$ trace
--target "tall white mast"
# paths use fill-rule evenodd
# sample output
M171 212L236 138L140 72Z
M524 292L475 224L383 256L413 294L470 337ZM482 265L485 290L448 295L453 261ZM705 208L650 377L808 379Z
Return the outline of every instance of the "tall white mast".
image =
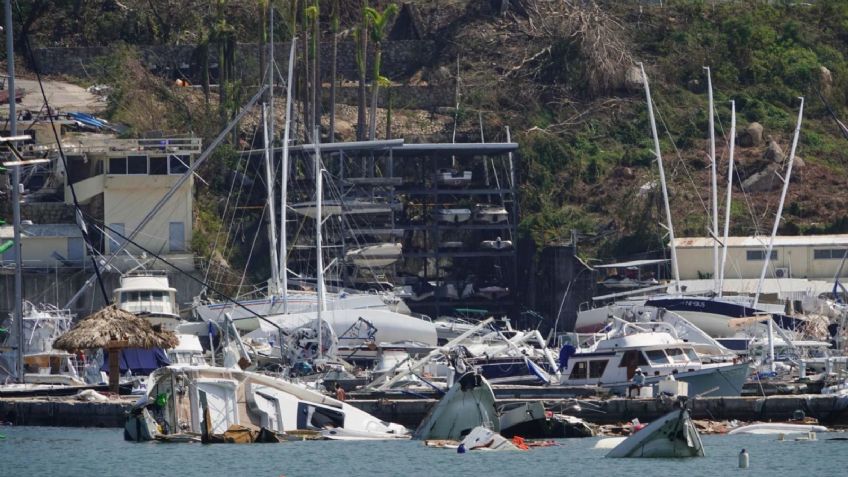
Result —
M756 294L751 308L756 308L762 289L766 273L769 265L775 237L782 217L782 212L790 181L800 130L802 119L804 104L804 98L800 97L801 102L787 168L785 177L781 178L783 182L783 186L774 223L772 232L764 259Z
M295 57L296 38L292 37L291 44L288 67L288 75L286 87L287 92L285 122L282 159L281 164L281 176L280 232L279 275L281 279L281 283L283 300L283 312L287 313L288 298L287 269L287 198L289 163L289 141L291 122L292 106L293 72Z
M714 269L713 267L714 289L715 293L721 294L719 274L718 228L718 207L717 165L715 147L714 111L713 92L711 80L710 67L704 67L707 75L709 112L709 125L710 135L709 150L711 165L711 189L712 219L713 253Z
M313 133L315 169L315 178L316 196L315 200L316 226L316 279L318 304L317 309L318 333L318 355L319 359L323 357L323 319L322 315L325 308L324 271L322 239L322 228L324 220L322 215L323 187L323 179L322 181L323 168L321 162L318 128L316 127Z
M269 136L268 111L267 105L263 103L262 108L265 155L266 185L267 193L267 205L269 216L269 220L268 233L269 237L272 281L274 290L271 293L275 295L280 292L281 286L278 272L279 264L277 253L277 240L274 186L275 176L272 165L273 157L271 151L271 145Z
M756 294L753 301L752 308L756 309L772 253L774 241L782 216L782 212L790 181L800 130L802 119L804 103L804 98L800 97L801 102L786 173L785 177L782 178L783 182L783 186L774 223L772 232L764 259ZM768 326L768 338L770 369L773 373L775 370L774 339L774 327L773 318L769 317L767 322Z
M660 177L667 223L666 227L669 233L672 268L676 292L680 293L680 277L676 251L676 247L666 182L665 177L658 136L652 103L648 79L641 61L639 64L641 71L645 89L649 115L655 149L655 153L658 165Z
M729 145L729 151L728 178L726 200L726 209L724 225L722 255L720 263L719 284L718 292L720 297L723 292L723 284L725 272L728 245L729 227L731 211L731 202L733 178L735 137L736 122L735 113L735 101L730 101L731 105L731 123Z

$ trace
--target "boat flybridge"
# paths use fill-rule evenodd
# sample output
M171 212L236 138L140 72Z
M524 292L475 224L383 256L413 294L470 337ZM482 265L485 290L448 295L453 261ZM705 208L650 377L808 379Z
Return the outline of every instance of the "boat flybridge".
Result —
M596 386L608 388L614 393L625 395L638 368L645 374L645 386L653 386L670 377L687 383L689 396L705 393L711 396L739 396L749 372L749 362L740 362L735 354L700 332L699 338L706 338L690 341L681 338L676 326L665 322L651 322L635 323L613 318L604 333L592 335L587 344L565 359L561 356L562 372L561 384ZM692 326L691 333L699 333L698 329Z
M120 309L136 314L145 318L153 325L159 324L168 329L174 330L180 321L179 312L176 301L176 289L170 287L167 274L163 271L154 271L140 270L127 273L120 278L120 287L114 290L114 300Z

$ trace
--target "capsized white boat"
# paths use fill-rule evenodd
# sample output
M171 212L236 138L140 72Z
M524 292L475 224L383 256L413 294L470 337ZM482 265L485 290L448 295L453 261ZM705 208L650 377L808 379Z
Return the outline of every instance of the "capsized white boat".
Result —
M759 423L738 427L728 432L728 435L743 434L805 434L809 432L827 432L828 428L824 426L787 423Z
M691 419L687 409L685 407L675 410L658 419L635 433L620 443L605 456L611 458L643 457L652 458L701 457L705 455L700 437Z
M491 387L486 379L474 372L470 372L461 376L453 385L447 393L431 410L413 434L413 439L426 440L460 440L478 426L485 426L495 432L499 432L499 421L495 407L495 397Z
M204 414L208 412L209 419L208 428L212 434L222 434L235 424L256 432L262 429L278 433L299 430L322 430L342 429L351 436L378 438L408 438L408 430L399 424L387 423L350 405L288 381L235 368L187 366L170 366L159 369L150 375L147 394L140 399L129 413L125 426L125 439L135 441L153 440L160 436L179 434L200 435L203 431Z
M471 430L460 443L457 450L458 454L473 450L486 450L490 451L507 450L520 450L513 443L496 432L482 426L478 426Z

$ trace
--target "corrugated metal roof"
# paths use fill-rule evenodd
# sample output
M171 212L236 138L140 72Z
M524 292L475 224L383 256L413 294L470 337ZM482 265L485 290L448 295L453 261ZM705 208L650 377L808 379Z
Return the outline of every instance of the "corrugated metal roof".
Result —
M30 237L82 237L80 230L76 224L34 224L32 225L22 225L21 230L21 235L23 238ZM12 239L14 235L13 226L7 225L0 227L0 239Z
M800 247L812 247L825 246L848 247L848 234L837 234L833 235L795 236L776 236L774 242L774 246L779 247L793 246ZM727 241L728 247L751 247L756 248L768 246L770 236L751 236L749 237L728 237ZM714 241L712 237L687 237L685 238L675 238L675 244L677 248L712 248Z

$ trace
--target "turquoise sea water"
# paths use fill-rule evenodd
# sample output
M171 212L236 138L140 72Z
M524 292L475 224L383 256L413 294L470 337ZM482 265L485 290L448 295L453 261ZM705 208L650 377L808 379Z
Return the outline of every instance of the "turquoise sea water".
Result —
M474 452L459 455L453 450L428 448L416 441L374 442L349 442L315 441L277 444L225 445L139 443L125 442L120 429L92 429L29 427L0 427L0 433L6 437L0 440L0 476L184 476L188 477L245 476L297 477L302 476L469 476L482 477L505 476L586 476L683 476L687 477L724 475L786 477L807 476L835 476L848 474L848 441L828 440L848 436L841 433L820 434L815 442L776 441L775 436L703 436L707 457L686 459L604 459L606 450L592 448L598 438L561 440L558 447L540 448L525 452ZM737 454L743 447L749 450L751 466L746 470L737 469Z

